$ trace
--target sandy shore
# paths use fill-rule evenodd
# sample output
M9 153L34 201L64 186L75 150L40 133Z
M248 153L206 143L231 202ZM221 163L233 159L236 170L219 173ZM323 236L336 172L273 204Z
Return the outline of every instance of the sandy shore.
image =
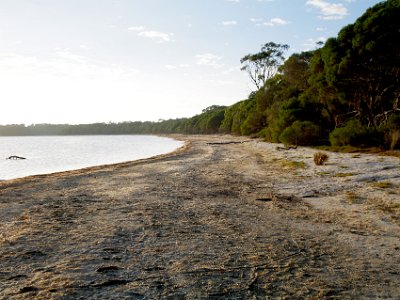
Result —
M331 154L327 165L315 166L312 157L315 150L304 148L281 150L276 145L229 136L190 136L177 138L189 140L187 146L174 153L153 159L1 182L0 189L0 299L263 299L267 298L294 299L398 299L400 294L400 166L398 158L359 154Z

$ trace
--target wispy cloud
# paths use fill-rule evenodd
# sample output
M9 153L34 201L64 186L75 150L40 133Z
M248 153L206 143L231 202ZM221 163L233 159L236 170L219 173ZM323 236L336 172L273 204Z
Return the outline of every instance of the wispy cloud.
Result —
M249 20L257 26L266 26L271 27L278 26L287 25L289 22L279 17L275 17L277 18L273 18L267 21L264 20L259 18L252 18Z
M269 21L264 23L263 25L268 26L274 26L285 25L289 23L285 20L281 18L273 18Z
M57 53L58 57L63 59L69 61L81 64L85 64L87 61L85 57L83 56L71 53L69 50L64 50L62 51L58 51Z
M89 50L90 48L90 47L84 44L81 44L79 47L80 49L85 50Z
M307 0L306 5L315 7L316 8L320 10L320 14L319 18L326 20L336 20L341 19L348 15L348 11L347 9L343 4L339 3L332 3L322 0Z
M148 31L143 31L138 33L138 36L147 38L155 40L158 42L171 42L173 39L174 34L172 33L166 33L157 31L153 31L152 30Z
M138 73L139 71L135 69L123 67L115 65L105 65L96 61L92 61L86 57L73 53L68 50L62 50L55 52L52 56L45 59L32 56L27 56L10 53L0 53L0 75L9 74L17 74L21 77L32 77L33 74L36 74L36 79L40 77L47 78L51 77L58 78L64 78L68 77L72 80L76 80L82 78L88 79L99 78L110 78L114 76L119 79L123 77L128 78Z
M175 65L171 64L167 64L166 63L165 68L169 70L173 70L185 68L189 68L190 66L191 65L187 64L182 63L182 64Z
M257 24L260 23L264 22L263 21L263 19L259 18L251 18L250 21Z
M0 111L0 121L7 123L33 123L48 122L52 123L65 122L75 123L90 122L96 122L100 120L107 120L111 116L117 115L123 119L131 117L124 111L131 111L129 104L135 98L141 98L136 89L142 88L137 85L133 88L132 83L138 82L142 76L137 75L139 71L123 65L117 65L81 56L67 50L60 50L47 57L41 56L30 56L13 53L0 53L0 81L2 85L0 92L1 99L7 99L2 105L2 111ZM17 114L10 114L12 107L16 103L20 103L22 107ZM98 109L95 114L88 114L95 105ZM113 105L108 105L110 99L113 99ZM143 91L142 96L147 92ZM42 107L47 107L43 111ZM113 109L118 106L118 110Z
M228 75L236 71L240 70L240 68L236 66L237 67L231 67L226 69L221 72L222 75Z
M133 31L143 31L147 28L144 26L131 26L133 27L129 27L128 30Z
M159 43L168 42L174 41L173 40L174 35L173 33L169 33L152 30L148 30L145 26L133 26L128 28L129 32L130 31L136 32L138 36L151 39L154 40Z
M223 21L219 24L225 27L229 27L234 26L238 24L238 22L234 20L229 20L231 21Z
M220 62L223 58L224 57L220 56L210 53L206 53L204 54L199 54L195 56L197 61L196 64L199 65L206 66L210 66L215 68L219 68L223 66L224 65Z
M224 0L225 2L229 2L238 3L241 1L239 0Z
M167 65L166 63L165 68L169 70L173 70L177 69L177 66L168 64Z
M321 43L325 43L327 39L324 37L320 37L316 39L311 38L307 39L307 41L302 45L306 48L302 49L306 51L312 50L312 49L317 47L318 43L323 42Z

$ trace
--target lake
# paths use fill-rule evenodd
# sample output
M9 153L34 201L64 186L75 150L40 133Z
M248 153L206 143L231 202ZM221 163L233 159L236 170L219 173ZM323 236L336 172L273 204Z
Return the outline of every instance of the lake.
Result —
M183 142L164 137L137 135L113 135L97 136L40 136L18 137L0 137L0 180L4 180L23 177L31 175L45 174L50 173L77 169L99 165L116 163L146 158L165 153L171 152L183 145ZM22 160L16 160L6 159L11 156L19 156L27 159Z

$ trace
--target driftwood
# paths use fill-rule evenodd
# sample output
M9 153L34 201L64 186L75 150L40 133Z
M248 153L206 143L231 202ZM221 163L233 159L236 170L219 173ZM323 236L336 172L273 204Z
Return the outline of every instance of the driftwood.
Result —
M13 160L22 160L26 159L26 158L14 155L10 156L6 159Z
M288 146L282 147L278 146L277 145L276 150L282 151L280 150L286 150L297 149L297 146Z
M208 145L221 145L236 144L240 144L250 142L252 142L252 140L247 140L243 141L238 141L222 142L210 142L206 144Z

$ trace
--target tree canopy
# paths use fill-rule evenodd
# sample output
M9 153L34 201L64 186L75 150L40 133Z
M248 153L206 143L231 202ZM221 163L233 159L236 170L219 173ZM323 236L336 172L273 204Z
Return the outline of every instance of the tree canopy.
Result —
M241 70L246 71L258 90L270 79L277 73L279 67L284 60L283 53L290 47L285 44L277 44L273 42L270 42L263 45L260 52L253 54L249 54L243 57L240 61L242 64Z

